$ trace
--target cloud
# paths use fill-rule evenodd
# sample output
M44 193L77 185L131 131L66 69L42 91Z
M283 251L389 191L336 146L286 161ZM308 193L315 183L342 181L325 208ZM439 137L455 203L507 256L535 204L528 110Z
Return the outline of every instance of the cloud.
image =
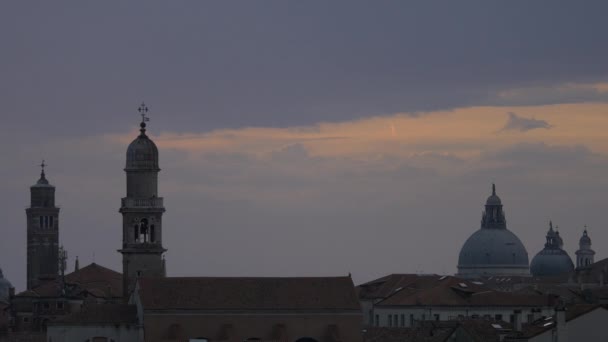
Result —
M551 129L552 127L547 121L530 118L521 117L510 111L508 114L509 117L507 122L502 129L503 131L512 130L518 131L525 132L536 129Z

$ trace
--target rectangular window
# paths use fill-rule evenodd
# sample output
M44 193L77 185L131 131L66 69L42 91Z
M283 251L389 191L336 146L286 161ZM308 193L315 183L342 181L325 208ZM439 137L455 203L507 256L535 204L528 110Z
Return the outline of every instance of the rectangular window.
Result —
M43 308L48 310L49 308L50 310L50 304L48 302L44 302L46 303L43 303Z
M435 314L434 317L435 317L435 321L440 321L440 314Z
M379 326L379 315L376 314L375 317L375 326Z
M405 315L403 314L400 315L401 321L401 327L405 327Z
M392 315L388 315L388 326L391 327L392 327Z
M368 313L369 321L369 325L373 325L374 324L373 319L373 310L369 310Z
M29 321L29 317L23 317L22 320L24 323L28 323Z
M52 229L54 226L54 218L55 217L51 216L49 218L49 225Z
M527 321L528 323L532 323L534 320L534 315L532 314L528 314L527 317Z
M48 216L44 216L44 228L48 228L48 222L49 224L48 220Z
M495 316L495 320L498 321L502 321L503 317L502 315L498 314L496 315Z
M56 305L57 309L63 309L64 307L64 303L62 302L57 302Z
M39 227L42 228L43 228L43 224L44 220L43 221L43 216L40 216L39 219Z
M514 323L515 316L513 314L511 315L510 316L510 323Z
M426 318L425 314L422 314L422 321L425 321L426 319Z
M410 314L410 327L413 327L414 323L414 315L412 314Z
M398 317L399 319L398 315L395 314L393 318L394 318L394 326L397 327L398 327Z

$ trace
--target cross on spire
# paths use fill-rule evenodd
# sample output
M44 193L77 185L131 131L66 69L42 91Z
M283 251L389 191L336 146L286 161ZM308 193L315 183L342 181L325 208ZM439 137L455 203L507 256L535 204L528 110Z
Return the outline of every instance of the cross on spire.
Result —
M142 103L138 109L139 112L142 117L142 123L149 121L149 119L146 115L148 111L148 107L142 101Z
M141 135L139 136L145 136L145 130L146 132L145 126L146 128L146 122L150 120L149 119L146 115L148 111L148 107L142 101L142 103L138 109L139 112L142 117L142 120L140 124L140 129Z

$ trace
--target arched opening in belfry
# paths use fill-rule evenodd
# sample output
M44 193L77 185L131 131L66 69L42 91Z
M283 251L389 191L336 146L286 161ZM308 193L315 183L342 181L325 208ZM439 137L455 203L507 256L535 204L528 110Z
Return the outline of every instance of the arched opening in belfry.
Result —
M139 227L139 231L137 239L137 242L141 243L145 243L149 242L150 232L149 230L148 219L144 218L140 220Z

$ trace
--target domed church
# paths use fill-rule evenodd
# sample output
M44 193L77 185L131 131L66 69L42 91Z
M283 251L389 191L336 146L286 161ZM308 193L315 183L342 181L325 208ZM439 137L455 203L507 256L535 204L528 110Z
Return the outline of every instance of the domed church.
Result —
M466 241L460 251L457 276L467 278L476 278L492 276L529 276L528 255L524 246L516 235L507 229L506 220L501 199L496 195L496 188L493 183L491 196L487 199L484 212L482 213L481 228L471 235Z
M574 265L569 255L563 249L563 241L559 234L553 227L552 222L550 222L550 227L546 237L546 243L544 249L539 252L532 260L530 266L530 270L533 276L549 276L562 274L570 272L574 270Z

